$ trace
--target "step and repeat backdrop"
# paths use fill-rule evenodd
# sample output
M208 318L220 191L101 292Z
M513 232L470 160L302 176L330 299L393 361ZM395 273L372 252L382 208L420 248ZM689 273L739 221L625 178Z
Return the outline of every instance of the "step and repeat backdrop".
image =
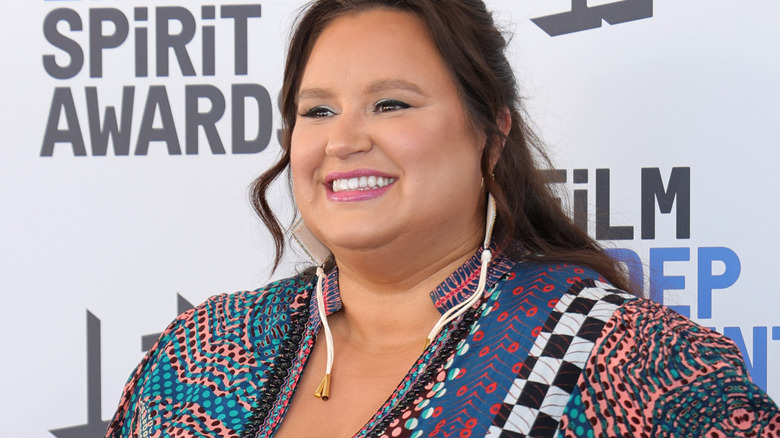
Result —
M286 42L301 1L265 1L34 0L4 4L0 28L2 115L0 119L1 265L0 352L0 437L101 438L127 377L160 332L177 314L215 294L255 288L300 268L303 258L292 251L275 273L270 270L273 252L270 237L254 216L247 199L247 186L280 155L278 103ZM650 297L733 339L742 351L754 382L780 400L780 298L775 285L780 147L780 58L778 54L780 3L767 0L744 2L717 0L489 0L497 20L512 37L510 51L531 118L550 148L556 189L575 220L625 262ZM284 182L273 187L272 204L286 221L295 211Z

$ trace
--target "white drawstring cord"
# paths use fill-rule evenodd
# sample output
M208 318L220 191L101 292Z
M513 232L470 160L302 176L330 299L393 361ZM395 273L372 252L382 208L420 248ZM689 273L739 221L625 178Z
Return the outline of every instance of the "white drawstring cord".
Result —
M315 396L324 400L328 400L329 396L330 381L334 355L333 342L332 334L328 323L325 308L322 287L323 280L325 275L322 266L317 266L317 276L316 297L319 316L325 333L327 357L326 364L326 374L315 392Z
M476 303L483 295L486 284L489 265L492 259L492 254L489 248L496 216L495 200L492 195L488 193L488 207L486 221L486 230L483 245L483 251L481 257L481 261L480 274L477 289L468 299L450 309L441 316L430 332L426 339L425 348L429 346L443 327L453 320L456 319Z
M483 251L481 257L480 275L476 291L466 300L450 309L442 315L434 326L426 339L425 348L429 346L443 327L460 316L476 303L484 293L490 263L492 259L492 254L489 247L496 216L495 200L492 195L488 192L488 205L485 237L483 243ZM317 277L316 296L319 316L325 333L327 354L326 365L326 373L314 395L324 401L328 400L334 355L332 334L328 325L324 302L322 287L325 275L322 266L317 266Z
M477 289L468 299L453 307L443 314L431 330L426 339L425 348L429 346L435 338L440 330L451 321L456 319L476 303L483 295L486 283L488 267L492 257L490 250L484 248L481 258L481 263L479 280Z

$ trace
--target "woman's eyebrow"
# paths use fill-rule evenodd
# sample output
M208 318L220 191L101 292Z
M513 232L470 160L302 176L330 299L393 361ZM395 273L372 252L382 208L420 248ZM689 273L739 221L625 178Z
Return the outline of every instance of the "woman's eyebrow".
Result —
M424 96L428 95L417 85L404 79L384 79L370 83L366 88L366 92L373 93L391 90L403 90L415 93ZM325 99L333 97L333 92L327 88L311 88L301 89L296 97L296 102L305 99Z
M302 99L319 99L328 98L333 96L332 92L326 89L322 88L309 88L300 90L296 98L296 102Z
M404 90L425 96L427 95L418 85L403 79L383 79L385 80L380 80L370 83L366 89L370 93L391 90Z

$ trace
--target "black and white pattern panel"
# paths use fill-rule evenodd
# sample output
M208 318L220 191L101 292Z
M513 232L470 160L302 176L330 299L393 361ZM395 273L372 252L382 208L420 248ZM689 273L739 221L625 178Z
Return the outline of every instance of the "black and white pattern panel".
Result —
M535 342L493 422L487 436L493 438L540 437L551 437L555 435L563 412L603 327L620 305L634 297L608 284L591 280L585 280L575 285L564 294L551 313Z

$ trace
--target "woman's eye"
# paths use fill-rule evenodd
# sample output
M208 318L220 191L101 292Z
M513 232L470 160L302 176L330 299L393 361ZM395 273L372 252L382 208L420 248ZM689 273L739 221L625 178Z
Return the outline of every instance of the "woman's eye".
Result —
M389 100L382 100L376 103L374 110L375 112L382 113L394 111L401 109L411 108L409 107L411 106L401 101L388 99Z
M334 111L329 108L322 106L318 106L312 108L308 110L303 111L300 115L303 117L312 118L322 118L327 117L334 114Z

